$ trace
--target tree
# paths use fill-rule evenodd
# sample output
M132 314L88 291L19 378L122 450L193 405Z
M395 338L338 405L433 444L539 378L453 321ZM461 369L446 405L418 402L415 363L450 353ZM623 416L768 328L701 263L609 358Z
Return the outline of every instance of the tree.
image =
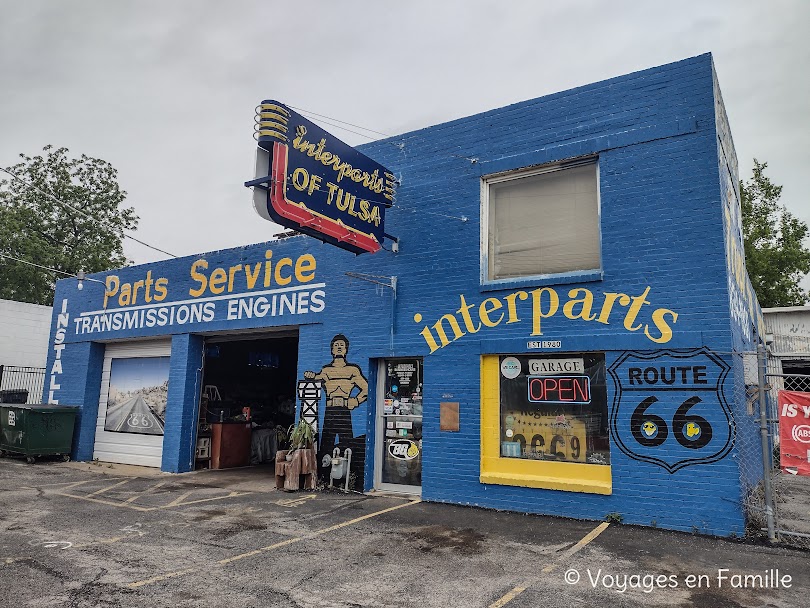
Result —
M810 269L810 252L804 243L808 233L808 225L795 217L779 202L783 186L773 184L765 174L766 162L761 163L755 159L752 179L740 185L745 256L748 273L761 306L770 307L803 305L807 302L808 294L799 284Z
M44 154L31 157L19 154L23 161L7 169L21 179L0 172L0 253L73 275L80 271L99 272L128 264L122 246L124 230L135 230L138 220L133 208L120 207L127 195L117 184L117 171L107 161L82 155L78 158L70 158L68 149L45 146ZM0 256L0 298L50 305L53 303L55 280L64 276Z

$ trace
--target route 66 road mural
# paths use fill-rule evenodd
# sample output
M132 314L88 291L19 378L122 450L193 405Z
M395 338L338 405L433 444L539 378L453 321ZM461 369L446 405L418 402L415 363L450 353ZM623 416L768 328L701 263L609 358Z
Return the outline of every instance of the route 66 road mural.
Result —
M723 391L724 383L730 369L729 365L709 349L704 348L681 350L670 349L646 352L624 352L611 366L608 371L614 383L615 392L610 417L611 432L619 449L630 458L654 464L674 473L687 466L716 462L728 454L733 444L735 431L732 415Z

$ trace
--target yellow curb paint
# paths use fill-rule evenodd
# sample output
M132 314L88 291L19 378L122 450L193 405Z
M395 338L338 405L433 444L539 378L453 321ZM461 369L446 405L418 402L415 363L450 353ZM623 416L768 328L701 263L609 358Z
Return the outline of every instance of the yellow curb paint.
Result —
M420 500L413 500L405 503L384 509L362 516L307 534L298 537L294 537L280 542L217 561L218 565L225 565L243 559L255 556L279 548L297 543L305 540L309 540L332 531L356 524L362 521L369 519L409 506L420 503ZM137 588L169 579L200 571L204 566L186 569L127 584L128 588Z
M541 573L546 574L552 571L564 560L570 557L579 551L601 534L609 525L609 522L603 522L585 536L572 547L561 554L549 564L541 570ZM536 581L532 580L525 582L511 590L503 596L491 604L488 608L501 608L522 593Z

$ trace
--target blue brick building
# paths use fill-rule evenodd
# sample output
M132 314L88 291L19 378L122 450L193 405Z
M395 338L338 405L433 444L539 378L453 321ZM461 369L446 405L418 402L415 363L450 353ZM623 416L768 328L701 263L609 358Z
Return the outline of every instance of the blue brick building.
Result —
M194 469L200 423L229 417L264 400L277 402L268 418L288 416L299 381L322 382L317 406L322 458L334 448L351 448L356 487L407 490L426 500L599 520L618 512L625 522L721 535L744 532L743 498L762 472L741 469L749 426L740 351L753 349L763 331L761 314L744 267L736 158L711 56L704 55L448 122L358 148L398 177L397 203L386 212L386 231L398 237L398 250L358 255L300 236L95 274L79 291L73 278L57 282L46 401L82 405L73 457L145 464L176 473Z

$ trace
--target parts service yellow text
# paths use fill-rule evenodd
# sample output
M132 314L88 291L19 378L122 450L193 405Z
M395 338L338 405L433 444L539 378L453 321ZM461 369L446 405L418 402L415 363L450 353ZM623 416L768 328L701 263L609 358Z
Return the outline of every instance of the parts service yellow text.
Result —
M290 257L273 258L273 250L267 249L263 260L241 263L229 266L214 267L204 258L197 259L189 266L190 287L184 279L183 294L173 294L172 301L163 304L172 289L167 277L154 277L151 269L139 280L122 282L118 275L111 274L106 277L102 310L83 313L74 319L77 334L136 329L211 322L215 319L233 321L244 319L320 313L325 309L325 284L315 282L317 263L313 254L303 254L294 259ZM216 314L220 306L226 315Z
M444 314L431 326L424 326L419 332L432 353L469 334L479 333L484 327L493 328L503 323L507 325L517 323L528 317L531 321L531 336L543 335L542 321L560 313L569 319L600 323L606 325L621 323L624 329L630 332L641 331L652 342L661 344L669 342L673 336L672 326L678 320L678 313L668 309L660 308L652 310L648 322L638 320L643 309L651 304L647 299L652 288L648 287L639 295L633 296L622 293L603 293L601 300L586 288L571 288L567 294L568 298L565 302L554 288L545 287L529 291L516 291L501 298L489 297L477 304L468 303L464 296L460 295L460 307L453 313ZM422 324L423 315L417 312L413 318L415 323ZM519 300L529 302L520 305Z

